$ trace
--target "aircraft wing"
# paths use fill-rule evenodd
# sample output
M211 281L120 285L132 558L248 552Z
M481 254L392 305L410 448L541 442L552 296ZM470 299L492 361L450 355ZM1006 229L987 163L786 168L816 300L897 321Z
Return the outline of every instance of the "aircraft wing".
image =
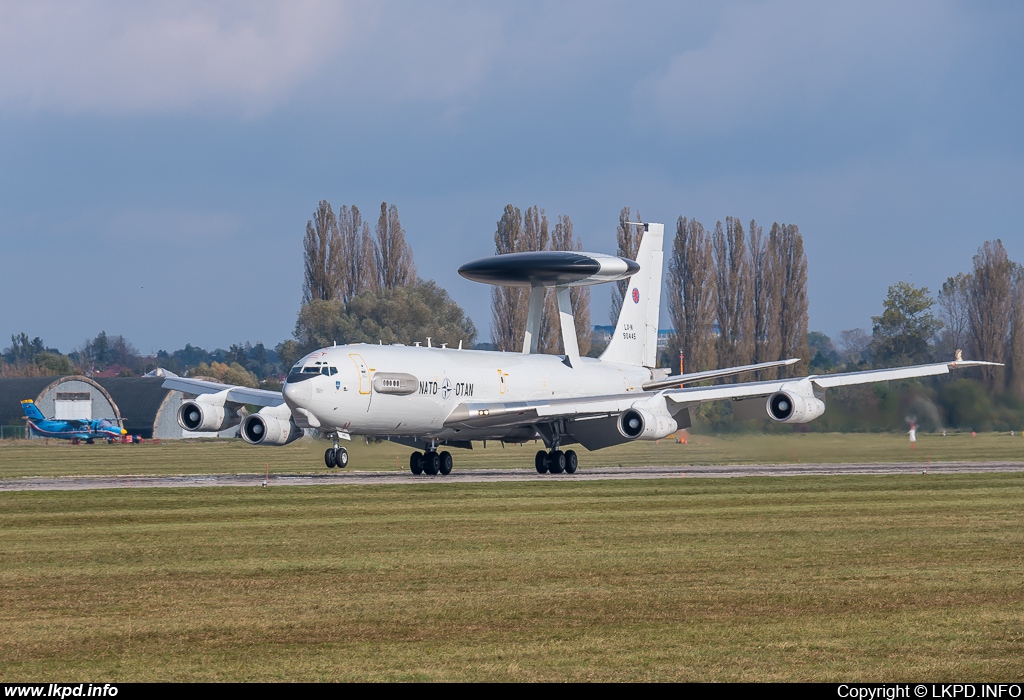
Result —
M228 385L213 381L172 376L168 376L162 385L165 389L176 390L191 394L199 394L216 393L227 390L226 401L241 404L248 404L273 407L285 403L280 392L247 387Z
M807 377L723 385L666 390L662 392L666 398L676 404L691 405L707 401L750 398L767 396L779 390L786 384L809 382L814 390L823 390L828 388L944 374L948 374L953 369L981 366L999 366L1000 363L980 361L954 361L904 367L822 375L811 375Z
M459 405L445 420L445 427L470 428L479 429L520 425L557 418L576 418L614 415L635 407L664 399L674 405L668 408L673 413L707 401L736 400L769 396L786 386L800 384L809 392L840 386L945 374L954 369L981 366L998 366L999 363L976 361L957 361L895 368L801 377L776 380L668 389L600 396L515 402L469 402ZM694 374L664 380L676 384L680 381L694 381ZM765 365L789 364L789 360ZM745 366L739 371L750 371L751 366Z
M751 382L740 384L724 384L712 387L691 387L684 389L670 389L663 392L666 398L677 404L690 405L707 401L720 401L724 399L754 398L771 394L781 389L782 385L809 382L812 389L819 391L836 387L845 387L857 384L867 384L920 377L931 377L937 375L948 375L950 369L999 364L996 362L968 361L962 360L958 362L935 362L931 364L916 364L906 367L896 367L889 369L866 369L862 371L849 371L835 375L817 375L765 382Z
M668 388L676 387L681 384L696 382L753 371L768 369L775 367L788 366L799 362L799 358L792 358L785 360L765 362L728 368L676 375L644 383L642 387L645 391L651 391Z

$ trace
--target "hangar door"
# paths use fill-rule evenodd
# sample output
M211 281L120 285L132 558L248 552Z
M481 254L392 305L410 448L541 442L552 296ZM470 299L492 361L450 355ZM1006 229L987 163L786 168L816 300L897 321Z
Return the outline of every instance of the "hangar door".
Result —
M92 419L92 400L90 392L57 392L55 399L55 412L54 419L59 420L87 420Z

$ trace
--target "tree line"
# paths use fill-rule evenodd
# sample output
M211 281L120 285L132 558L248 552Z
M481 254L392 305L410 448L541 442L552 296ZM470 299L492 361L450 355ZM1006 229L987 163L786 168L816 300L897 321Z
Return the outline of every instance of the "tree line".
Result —
M984 368L983 373L986 389L998 395L1006 393L1018 400L1024 400L1024 266L1010 260L1001 239L985 242L974 257L971 271L951 276L943 284L937 297L943 329L935 349L946 354L953 348L964 348L969 357L1004 363L1006 367Z
M726 217L725 224L718 220L710 233L700 221L679 216L672 244L667 283L669 309L675 331L674 349L681 355L684 371L697 371L798 357L806 358L808 354L808 316L807 261L798 225L773 223L766 237L756 220L751 220L746 232L738 217ZM759 373L762 378L784 377L807 369L806 364Z
M465 347L473 347L476 337L476 327L445 290L432 281L417 278L415 262L395 205L382 202L373 234L357 206L343 205L336 214L329 201L322 200L307 223L303 244L304 276L302 301L292 340L285 341L280 347L281 360L289 365L306 353L327 345L363 342L384 344L425 342L428 336L435 345L463 343Z
M233 384L273 388L282 368L278 348L268 349L261 343L252 344L248 342L232 344L228 349L207 350L188 344L183 348L169 352L161 349L154 355L142 355L126 337L102 331L65 355L56 348L47 347L42 339L37 337L31 339L24 333L11 336L11 345L0 351L0 377L40 377L78 374L88 376L104 373L115 373L118 377L139 376L159 368L183 375L202 376Z
M534 204L523 211L509 203L497 223L494 238L496 255L534 251L582 251L581 240L575 235L571 218L566 215L558 215L554 226L550 227L545 211ZM521 350L526 327L531 290L527 287L493 286L491 290L492 306L491 338L494 349L501 351L516 351ZM564 352L559 321L556 295L554 289L547 289L538 338L538 353L559 354ZM570 296L580 354L585 355L591 350L590 287L571 287Z

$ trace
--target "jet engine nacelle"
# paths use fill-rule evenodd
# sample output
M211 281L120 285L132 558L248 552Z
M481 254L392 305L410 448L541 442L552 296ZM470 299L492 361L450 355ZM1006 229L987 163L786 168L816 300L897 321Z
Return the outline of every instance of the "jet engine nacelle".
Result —
M239 431L242 438L249 444L280 446L285 445L302 437L303 431L296 426L285 405L263 409L257 413L248 415L242 422Z
M766 404L767 412L773 420L783 423L807 423L822 415L825 410L825 403L812 394L805 393L799 389L803 387L795 387L791 389L787 387L769 396Z
M178 424L185 430L195 432L218 432L236 425L242 420L235 409L225 405L223 399L218 400L215 394L199 395L196 399L183 402L178 411L177 416Z
M664 438L678 430L678 422L666 411L656 411L641 407L633 407L620 414L617 424L619 432L625 437L630 439L653 440Z

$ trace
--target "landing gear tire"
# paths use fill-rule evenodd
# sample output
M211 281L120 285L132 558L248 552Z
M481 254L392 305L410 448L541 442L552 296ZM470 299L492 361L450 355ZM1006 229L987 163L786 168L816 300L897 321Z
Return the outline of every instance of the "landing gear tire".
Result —
M444 451L439 454L439 468L440 474L445 475L450 474L453 468L453 459L451 454L447 451Z
M545 474L548 470L546 459L547 459L547 453L543 451L537 451L535 458L535 465L536 471L540 474Z
M555 474L559 474L565 471L566 462L565 455L561 450L553 450L548 456L546 462L550 473Z
M577 471L578 465L578 457L574 450L569 450L564 453L565 459L565 472L569 474L573 474Z
M349 464L349 456L346 448L340 447L335 450L334 461L336 467L343 469Z
M324 459L327 468L331 469L335 467L335 450L332 448L325 450Z
M423 453L417 451L410 454L410 470L415 475L422 475L424 468L424 457Z
M424 464L423 471L429 475L437 475L440 469L440 456L435 451L428 451L424 456Z

